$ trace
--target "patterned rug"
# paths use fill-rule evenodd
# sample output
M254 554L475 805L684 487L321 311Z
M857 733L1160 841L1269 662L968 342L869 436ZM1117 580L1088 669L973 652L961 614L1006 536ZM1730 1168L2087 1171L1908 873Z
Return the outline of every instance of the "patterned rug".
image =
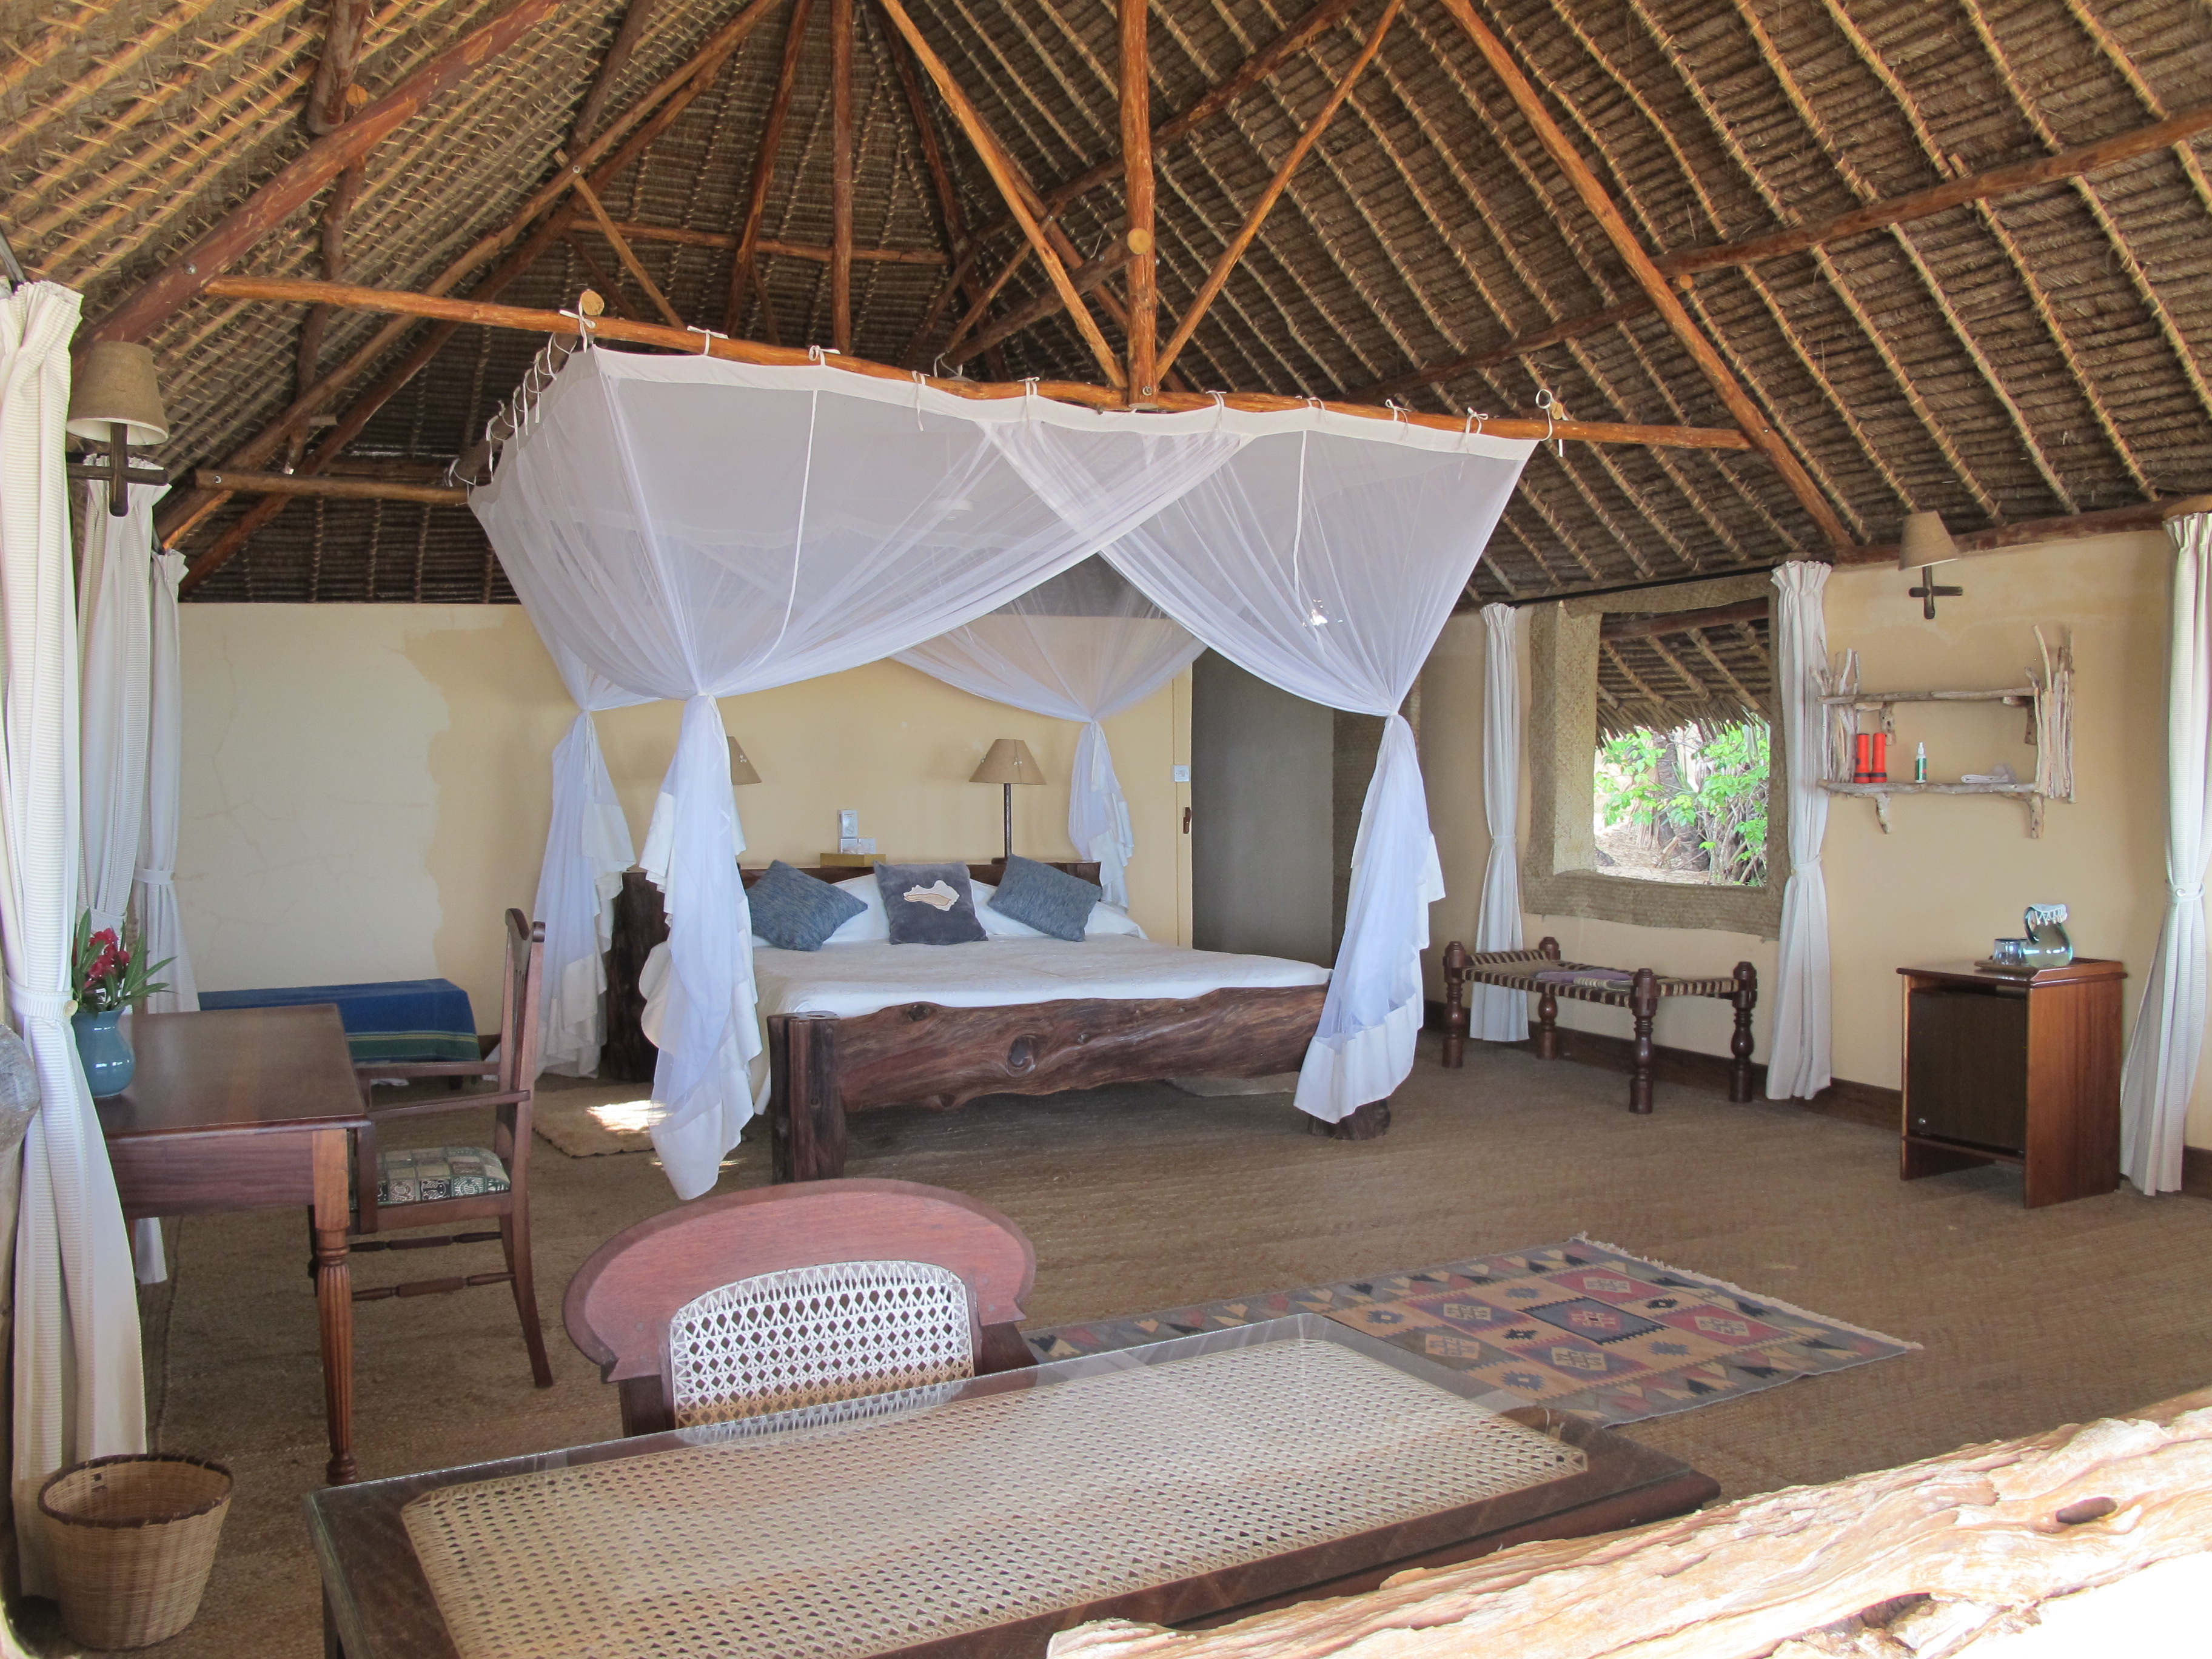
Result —
M1650 1261L1580 1236L1564 1243L1460 1261L1425 1270L1026 1333L1040 1359L1060 1359L1304 1313L1322 1314L1535 1403L1608 1426L1681 1411L1917 1350L1919 1346L1838 1322L1717 1279Z

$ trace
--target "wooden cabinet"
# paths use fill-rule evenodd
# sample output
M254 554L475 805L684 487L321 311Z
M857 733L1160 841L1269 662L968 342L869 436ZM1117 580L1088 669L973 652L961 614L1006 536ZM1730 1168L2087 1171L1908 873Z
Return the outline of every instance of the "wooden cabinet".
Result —
M2062 969L2039 970L2031 977L1998 975L1965 964L1901 969L1905 998L1901 1177L1908 1180L1992 1163L2009 1164L2023 1170L2025 1204L2033 1207L2111 1191L2118 1182L2123 963L2082 957Z

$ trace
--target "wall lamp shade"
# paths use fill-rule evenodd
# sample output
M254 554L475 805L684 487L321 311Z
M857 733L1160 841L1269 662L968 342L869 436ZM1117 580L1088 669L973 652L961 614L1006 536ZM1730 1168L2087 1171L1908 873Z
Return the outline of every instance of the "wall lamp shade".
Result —
M74 366L66 429L70 434L100 443L110 441L112 426L124 426L127 442L142 446L161 444L168 437L169 425L159 392L154 355L149 347L131 342L104 340L91 343Z
M760 775L735 737L729 737L727 740L729 750L731 775L733 786L759 784L762 781Z
M1908 573L1959 558L1960 555L1939 514L1917 512L1905 518L1900 538L1899 571Z
M1023 740L1002 738L994 741L969 781L1007 785L1040 785L1046 781L1043 773Z

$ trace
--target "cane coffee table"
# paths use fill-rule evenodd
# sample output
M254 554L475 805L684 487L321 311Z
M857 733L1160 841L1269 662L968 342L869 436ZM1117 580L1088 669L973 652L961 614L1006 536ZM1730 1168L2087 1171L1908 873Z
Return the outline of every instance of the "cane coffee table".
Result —
M1463 1559L1526 1539L1583 1535L1679 1514L1717 1495L1709 1477L1617 1435L1485 1393L1480 1384L1323 1318L1303 1316L857 1402L323 1491L308 1498L333 1636L349 1659L495 1659L589 1652L595 1659L1041 1655L1051 1633L1100 1617L1211 1624L1290 1601L1371 1589L1393 1571Z

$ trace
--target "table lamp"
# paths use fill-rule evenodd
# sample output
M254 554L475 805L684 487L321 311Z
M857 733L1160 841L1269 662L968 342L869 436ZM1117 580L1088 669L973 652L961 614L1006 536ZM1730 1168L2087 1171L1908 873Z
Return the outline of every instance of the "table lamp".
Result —
M734 736L727 738L732 786L759 784L762 781L761 776Z
M1907 573L1918 568L1922 585L1908 590L1909 596L1923 600L1923 617L1933 621L1936 616L1936 599L1940 597L1963 597L1961 587L1936 586L1932 580L1932 566L1958 559L1960 556L1939 514L1915 512L1905 520L1900 542L1899 570Z
M969 781L981 783L996 783L1004 786L1006 856L1009 860L1012 854L1012 787L1017 785L1038 785L1046 781L1039 766L1022 739L1001 738L994 741Z
M160 445L168 438L168 422L159 392L153 353L144 345L124 341L103 340L88 345L74 366L66 426L68 433L103 447L100 461L70 465L71 476L106 480L109 486L109 512L112 517L128 516L130 483L167 484L167 473L157 468L132 466L130 449Z

